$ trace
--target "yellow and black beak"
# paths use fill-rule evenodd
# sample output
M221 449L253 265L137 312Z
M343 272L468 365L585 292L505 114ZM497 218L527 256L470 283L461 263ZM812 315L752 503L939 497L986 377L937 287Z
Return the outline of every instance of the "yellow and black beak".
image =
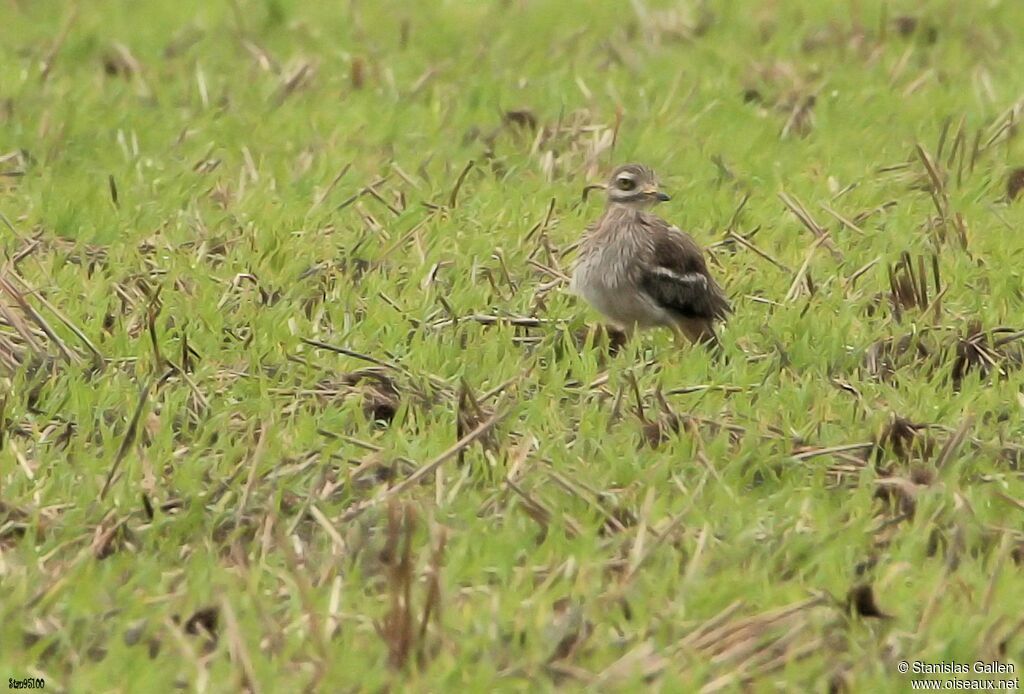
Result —
M662 202L671 200L670 196L663 192L662 192L655 187L652 187L644 190L645 195L652 197Z

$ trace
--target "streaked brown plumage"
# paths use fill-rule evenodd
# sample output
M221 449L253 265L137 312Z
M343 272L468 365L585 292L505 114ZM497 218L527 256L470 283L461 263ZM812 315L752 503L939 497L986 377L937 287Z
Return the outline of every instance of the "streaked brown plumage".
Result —
M652 170L640 164L626 164L615 169L608 183L608 202L603 215L589 227L582 240L570 287L614 324L630 333L633 329L661 326L671 327L696 343L718 346L714 323L725 319L731 308L724 292L709 272L702 250L691 237L648 210L656 204L670 198L659 190L656 176Z

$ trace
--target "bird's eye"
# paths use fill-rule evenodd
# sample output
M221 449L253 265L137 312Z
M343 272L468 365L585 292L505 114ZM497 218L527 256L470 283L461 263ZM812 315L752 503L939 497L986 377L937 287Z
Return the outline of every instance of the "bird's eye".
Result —
M626 177L622 177L617 180L618 186L621 190L628 191L635 189L637 183L631 178Z

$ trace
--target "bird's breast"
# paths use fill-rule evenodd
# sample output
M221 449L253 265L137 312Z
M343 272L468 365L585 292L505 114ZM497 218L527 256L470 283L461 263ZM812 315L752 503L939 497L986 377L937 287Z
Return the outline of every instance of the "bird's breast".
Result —
M663 312L643 293L638 285L637 268L637 249L618 240L583 249L574 270L570 289L611 320L623 326L661 324L664 319Z

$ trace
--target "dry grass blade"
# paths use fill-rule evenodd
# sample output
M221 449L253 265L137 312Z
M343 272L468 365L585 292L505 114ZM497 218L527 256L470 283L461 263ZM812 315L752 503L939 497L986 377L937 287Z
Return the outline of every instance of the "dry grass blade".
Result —
M737 233L730 231L726 237L732 240L766 260L776 267L784 272L792 273L792 269L787 266L756 246L748 239Z
M498 411L458 441L451 447L431 461L420 467L408 477L393 487L386 490L375 498L359 504L345 512L341 517L341 521L349 521L360 515L369 508L376 505L389 498L397 495L416 485L450 459L457 457L459 453L479 439L490 433L491 429L501 421L510 413L510 409Z
M826 245L836 261L841 262L845 259L843 255L829 236L826 230L818 224L798 199L784 192L779 192L778 197L794 216L818 239L818 243Z
M669 665L670 661L656 652L654 645L648 641L644 641L621 657L599 673L593 683L597 692L616 683L639 674L645 680L655 677Z
M915 151L925 168L934 192L939 195L945 195L945 185L944 176L939 171L936 164L925 150L920 143L915 145Z
M150 380L143 387L140 392L137 403L126 432L99 496L100 500L104 499L125 457L137 438L139 423L147 402L152 383Z
M68 37L71 30L77 21L79 9L79 3L72 3L69 8L68 14L64 21L58 34L48 49L46 54L41 62L40 82L47 82L55 63L58 55L62 49Z
M250 456L248 464L249 470L246 483L244 489L235 512L235 517L236 523L239 523L244 514L254 487L257 475L257 471L262 461L266 451L267 435L270 428L270 423L263 423L260 427L259 433L255 448Z
M903 311L910 308L916 308L923 311L933 306L938 307L938 302L942 292L937 255L932 255L932 271L936 296L934 304L929 301L927 273L924 256L918 256L916 267L908 251L901 252L900 260L889 268L890 300L897 322L901 320Z
M414 651L416 639L412 602L412 586L415 578L412 556L412 544L417 525L416 516L411 506L393 503L389 505L385 546L380 555L386 568L388 585L389 609L382 622L375 625L378 634L384 642L388 650L388 663L392 668L401 669L407 666Z
M730 604L721 611L694 629L676 645L678 648L685 649L692 648L694 644L702 639L709 633L716 631L724 624L740 609L745 606L745 601L738 599Z
M818 595L803 601L755 615L738 619L732 619L743 605L742 601L735 601L709 620L697 626L672 649L676 657L695 656L717 668L726 667L727 671L719 675L712 669L713 678L704 685L701 692L715 692L735 686L741 682L749 682L812 654L821 642L814 629L815 609L828 605L828 596ZM834 608L830 606L825 614L834 614Z
M17 345L5 336L0 335L0 372L10 374L14 373L20 366L24 359L23 350ZM0 307L0 312L2 312L2 307Z
M229 600L225 596L220 603L221 611L225 617L229 647L232 661L236 663L240 669L238 685L238 689L247 691L253 694L260 694L261 690L254 668L251 654L245 642L245 637L238 622L237 616Z
M453 209L457 206L458 195L465 180L469 173L475 167L475 162L470 160L462 170L457 178L450 195L448 205L449 208Z
M493 413L477 397L467 382L463 380L460 386L456 414L456 435L460 439L473 430ZM494 452L498 450L498 445L492 431L478 439L484 449ZM458 455L460 463L464 460L465 448Z
M847 444L801 451L791 456L796 460L806 460L821 456L868 450L874 448L876 444L873 442L865 442L861 443Z
M304 338L300 338L303 343L317 348L322 349L370 363L393 370L408 376L413 375L403 367L396 363L374 357L370 355L346 348L332 345L321 341ZM428 376L436 385L447 386L443 380Z
M33 354L40 360L45 359L46 353L29 326L17 313L13 312L0 296L0 314L3 318L5 323L14 329L20 339L16 341L6 337L3 338L5 344L3 352L4 357L10 361L10 371L14 371L25 359L27 354Z
M389 490L389 495L398 495L413 486L426 477L448 460L456 456L467 447L490 433L492 429L510 413L510 408L496 412L459 440L453 446L430 462L417 469L414 473L394 487Z
M317 656L314 666L314 677L308 686L314 691L325 674L329 651L325 634L320 619L320 612L314 598L313 587L310 582L308 567L303 566L292 545L290 537L286 536L281 524L276 522L276 517L268 517L267 521L272 527L272 535L276 546L282 555L297 589L307 623L307 628Z
M309 83L316 71L315 66L308 62L302 62L288 75L283 79L278 89L271 98L270 102L274 108L281 106L297 89Z
M795 274L792 282L786 294L785 301L791 302L800 296L802 287L809 286L808 273L811 262L817 249L827 241L827 236L819 236L810 246L800 267Z
M345 164L327 186L317 195L309 211L311 212L318 208L330 195L340 181L351 168L351 162Z
M701 636L689 642L687 647L713 655L722 653L737 642L748 639L752 634L761 632L766 628L787 620L804 611L825 604L826 598L822 596L816 596L773 610L727 623L717 628L703 632Z
M447 540L447 530L440 528L435 546L432 551L428 567L427 586L427 592L422 613L418 635L418 655L422 662L426 657L425 646L428 626L433 619L440 626L442 605L441 580L441 569L443 564Z
M825 643L824 639L815 638L791 648L780 649L784 651L766 660L762 658L759 663L750 669L742 668L726 674L704 685L700 690L700 694L711 694L734 686L739 682L749 682L782 669L790 664L808 657L819 651ZM769 656L777 650L777 646L766 652Z
M62 312L56 307L51 304L48 300L26 283L24 279L14 275L18 282L28 290L43 306L57 317L86 347L92 353L94 364L99 367L103 366L105 362L105 358L96 346L81 329Z
M19 308L46 336L57 349L66 362L73 364L79 362L79 357L71 351L53 330L45 320L29 303L22 292L17 289L5 276L0 275L0 290L11 298ZM34 343L30 333L23 328L19 330L30 344ZM10 320L10 314L0 305L4 312ZM37 344L36 351L42 351Z
M954 458L973 427L974 421L974 417L967 415L953 434L946 442L940 452L935 462L935 468L940 471Z

